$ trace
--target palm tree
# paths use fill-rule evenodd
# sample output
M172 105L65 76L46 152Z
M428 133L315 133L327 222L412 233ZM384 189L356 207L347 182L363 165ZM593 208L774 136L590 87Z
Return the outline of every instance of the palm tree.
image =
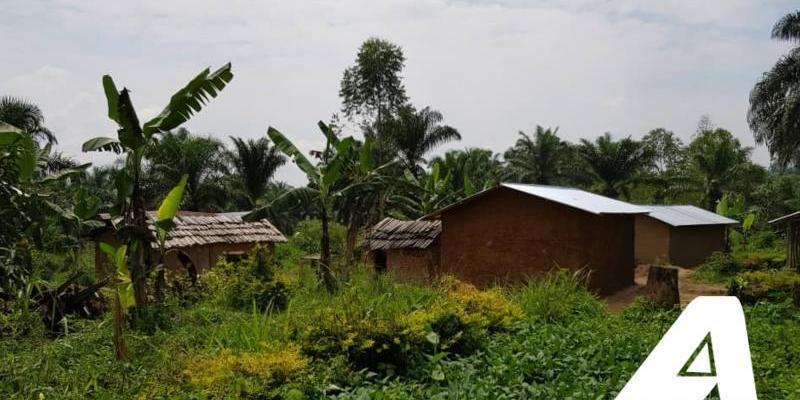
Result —
M397 118L387 122L387 126L384 131L398 153L401 160L409 170L418 176L422 171L420 164L425 163L424 156L441 144L451 141L461 139L459 132L454 128L441 124L443 117L441 113L426 107L418 111L411 107L403 107L400 111Z
M267 191L270 181L279 167L285 164L287 160L267 138L261 138L257 140L250 139L246 141L242 138L230 137L234 145L234 150L227 153L234 171L236 184L243 196L243 205L249 209L254 209L259 199L263 198Z
M145 155L153 172L148 175L155 179L156 193L164 193L178 181L184 173L188 176L184 199L186 205L185 209L196 211L209 211L215 209L219 209L226 196L224 188L219 184L220 178L227 171L223 145L219 140L209 137L201 137L193 135L186 129L181 128L176 131L164 133L158 143L148 148Z
M24 99L10 96L0 97L0 120L6 123L14 126L30 134L34 139L43 140L49 144L53 144L57 143L56 137L49 129L44 126L44 116L40 108L36 105Z
M800 47L796 46L779 59L770 71L766 72L750 93L750 107L747 118L757 143L766 145L780 167L785 167L788 163L800 163ZM772 38L796 43L800 43L800 11L785 16L777 22L772 31Z
M718 128L699 132L690 144L688 151L692 170L697 177L697 182L702 193L702 200L706 209L714 211L717 203L727 191L746 188L751 180L760 180L758 169L764 169L756 166L748 160L752 149L748 147L742 147L739 141L727 130Z
M572 155L569 144L561 140L557 135L558 127L545 129L537 125L533 138L522 131L519 132L520 137L512 148L507 151L504 156L513 177L520 182L552 185L562 179L567 173L566 168Z
M651 162L651 155L645 146L629 137L616 141L611 137L610 133L606 133L592 142L582 138L579 151L596 183L601 194L613 198L618 198L621 194L627 196L631 185L637 182L643 169Z

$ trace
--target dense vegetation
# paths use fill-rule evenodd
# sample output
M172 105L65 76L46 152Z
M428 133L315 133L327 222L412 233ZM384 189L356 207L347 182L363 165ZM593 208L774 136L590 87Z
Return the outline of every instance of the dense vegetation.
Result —
M161 114L140 122L130 92L105 75L101 83L109 106L107 116L119 127L115 136L87 140L83 151L112 151L120 156L113 165L95 166L80 163L54 150L58 134L47 128L44 111L24 98L0 97L0 343L0 395L7 398L222 398L239 396L253 398L610 398L618 391L677 315L637 302L620 314L607 315L601 302L581 287L580 280L560 273L520 288L498 288L482 291L446 276L429 287L402 285L371 274L359 260L363 230L384 217L416 218L504 181L577 187L635 203L694 204L742 221L730 234L730 251L713 255L694 278L724 284L745 303L758 389L764 399L800 396L800 386L791 366L800 356L800 277L785 267L783 240L766 221L800 209L800 153L799 48L793 48L753 88L748 116L757 143L767 145L775 162L768 169L751 162L751 151L730 132L702 116L688 143L664 127L641 133L641 139L605 133L573 143L560 138L558 128L539 127L523 133L502 153L476 147L433 155L440 145L460 140L467 132L445 124L445 117L432 107L414 105L403 87L404 53L398 45L374 37L364 42L341 80L342 113L318 124L325 147L305 152L292 143L293 134L272 126L258 140L197 135L181 127L234 79L232 65L202 71L172 96ZM164 243L179 209L193 211L252 211L247 218L268 218L291 238L272 255L260 248L241 263L220 263L196 282L164 265ZM96 271L89 232L103 225L98 214L107 213L118 220L120 247L98 244L117 270ZM800 13L787 15L774 27L773 38L800 41ZM309 184L296 188L274 179L275 170L287 163L306 174ZM320 253L316 274L300 275L300 256ZM148 210L155 210L154 231L148 229Z
M255 273L227 275L227 268L259 269L253 262L235 266L225 264L205 278L203 294L190 302L172 296L167 300L169 315L152 334L139 331L128 334L131 363L114 362L109 317L77 321L64 338L53 340L30 333L26 337L1 341L0 394L6 398L112 398L194 398L238 396L258 398L364 398L365 394L377 398L612 398L677 316L677 311L652 311L638 302L619 314L607 316L600 301L580 287L572 276L561 274L512 291L496 290L482 292L451 279L429 288L395 284L360 271L334 295L329 295L308 275L300 281L296 270L277 266L273 276L260 278L267 282L281 282L291 294L279 309L259 309L256 294L249 305L227 296L228 289L238 288ZM745 307L759 392L763 398L789 398L800 393L792 364L800 355L798 309L790 304L762 304ZM281 254L293 253L286 247Z

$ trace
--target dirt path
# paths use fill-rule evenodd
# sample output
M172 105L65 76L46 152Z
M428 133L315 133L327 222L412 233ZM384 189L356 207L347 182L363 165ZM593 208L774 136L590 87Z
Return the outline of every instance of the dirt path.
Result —
M697 282L690 278L693 272L692 270L679 267L679 286L681 306L684 307L692 300L696 297L703 295L724 295L726 292L725 285ZM611 312L619 312L627 305L631 303L636 297L642 294L646 283L649 266L645 265L640 265L636 268L635 277L635 285L625 289L605 299L607 304L607 309Z

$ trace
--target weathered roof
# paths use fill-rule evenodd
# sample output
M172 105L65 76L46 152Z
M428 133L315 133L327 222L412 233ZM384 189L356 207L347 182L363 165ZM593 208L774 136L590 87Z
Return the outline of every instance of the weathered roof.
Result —
M169 232L165 245L167 249L216 244L233 244L279 242L287 241L283 234L266 219L252 222L243 221L242 216L247 212L221 213L211 213L189 212L180 211L174 219L175 227ZM154 212L148 212L148 219L150 230L155 232L154 219ZM103 214L100 219L110 220L109 214Z
M647 205L646 207L652 211L648 216L663 222L671 226L689 226L712 225L724 225L737 224L737 221L695 206L689 205Z
M578 189L554 186L507 183L503 183L501 186L572 207L595 214L645 214L650 211L646 208Z
M436 239L441 232L441 221L420 220L404 221L386 217L371 228L367 240L367 244L371 250L380 250L404 248L417 248L421 249L426 248Z
M771 224L783 222L785 222L789 220L800 218L800 211L796 211L796 212L791 213L775 219L769 221L768 223Z

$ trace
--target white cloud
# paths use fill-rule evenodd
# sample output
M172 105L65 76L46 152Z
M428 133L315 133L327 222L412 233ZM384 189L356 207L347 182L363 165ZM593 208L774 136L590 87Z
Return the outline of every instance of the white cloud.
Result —
M753 144L744 119L750 87L787 47L769 40L769 30L774 20L791 9L788 3L756 2L747 0L690 2L673 0L567 1L346 1L276 2L153 1L123 2L61 0L52 2L22 2L9 7L0 18L0 31L11 51L32 54L0 66L0 93L26 96L40 104L67 154L78 155L82 140L114 131L106 119L99 76L110 72L120 86L128 86L141 114L157 113L172 93L202 68L232 60L236 77L229 88L186 126L196 132L251 137L262 136L268 124L280 128L307 149L319 145L320 139L315 123L339 110L338 85L342 70L353 61L357 47L367 37L377 35L401 44L407 57L406 84L411 100L419 106L429 105L443 112L447 123L460 129L465 140L448 147L485 146L501 152L515 141L518 129L530 130L536 124L561 126L560 133L572 141L606 132L638 136L661 125L688 139L701 114L709 114L716 124L732 130L744 143ZM295 183L303 180L296 168L286 166L279 175ZM766 151L757 151L758 161L766 162ZM102 162L95 154L80 157Z

